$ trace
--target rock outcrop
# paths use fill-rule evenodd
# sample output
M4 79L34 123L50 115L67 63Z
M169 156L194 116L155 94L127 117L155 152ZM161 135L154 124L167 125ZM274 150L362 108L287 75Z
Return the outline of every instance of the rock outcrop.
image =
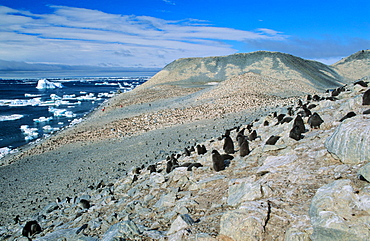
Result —
M166 66L148 81L138 88L146 88L157 85L166 84L185 86L196 86L203 85L214 82L220 82L236 76L251 72L281 80L293 80L298 83L302 82L310 85L314 88L321 90L328 88L334 88L342 84L343 78L331 67L316 61L306 60L292 55L276 52L259 51L250 53L240 53L227 56L210 57L202 58L185 58L176 60Z

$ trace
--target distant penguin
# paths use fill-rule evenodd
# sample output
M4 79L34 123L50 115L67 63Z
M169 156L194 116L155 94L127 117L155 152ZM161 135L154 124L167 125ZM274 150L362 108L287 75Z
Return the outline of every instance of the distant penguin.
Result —
M217 150L213 150L212 152L212 156L213 168L215 171L220 171L225 169L225 161L228 160L232 160L234 157L231 155L227 154L223 154L221 155Z
M270 136L268 140L267 140L265 144L268 145L275 145L278 140L280 139L280 136L276 136L272 135L273 136Z
M223 149L225 153L229 154L233 154L235 152L234 147L233 141L232 140L230 136L229 135L225 135L224 138L224 142Z
M293 127L296 126L298 126L300 133L304 133L306 131L305 128L304 122L301 116L299 115L298 114L294 120Z
M81 199L80 201L81 207L85 209L89 209L91 206L89 201L85 199Z
M366 110L362 113L365 115L370 114L370 109Z
M249 141L253 141L257 138L257 134L256 130L253 130L249 136L248 137Z
M213 168L216 172L218 172L225 169L225 164L223 159L217 150L213 150L212 152L212 156Z
M302 133L300 127L298 125L294 125L289 134L289 137L297 141L299 141L299 140L303 139Z
M207 151L205 146L204 145L200 146L199 144L196 146L197 152L198 155L202 155L206 153Z
M184 155L186 156L190 156L191 154L189 150L185 147L184 150Z
M347 113L344 117L340 119L340 122L342 122L347 119L350 118L354 117L355 115L356 117L356 112L355 114L352 110L351 112Z
M289 123L294 119L292 117L288 116L286 117L285 117L278 123L280 124Z
M312 99L312 95L308 94L306 99L308 100L306 101L311 101Z
M363 81L364 80L360 80L356 82L355 81L354 85L359 85L366 88L367 86L368 88L368 83Z
M22 235L28 238L29 238L35 234L42 232L42 228L41 227L38 223L38 222L34 220L32 221L28 221L25 225L22 230Z
M247 138L244 138L244 140L241 145L240 148L240 156L242 157L246 156L250 153L249 144Z
M194 163L190 164L187 168L187 171L192 171L192 169L193 167L198 168L204 166L200 163Z
M321 97L316 94L315 94L312 99L314 100L312 101L320 101L321 99Z
M364 92L363 96L363 100L362 105L370 105L370 89L369 89L365 92Z
M279 114L277 117L278 122L281 122L282 120L286 115L284 114Z
M294 111L292 107L289 107L287 108L288 112L289 117L290 116L294 116Z
M263 126L269 126L269 123L266 119L263 124Z
M149 165L147 169L148 171L149 169L150 173L156 172L156 165L152 164L154 165Z
M307 108L310 110L316 107L318 105L314 104L310 104Z
M170 160L168 161L167 162L166 169L166 173L170 173L172 171L172 167L173 165L171 160Z
M310 116L308 120L308 124L309 124L311 128L320 128L320 125L324 122L321 117L320 117L318 113L315 112L314 114Z

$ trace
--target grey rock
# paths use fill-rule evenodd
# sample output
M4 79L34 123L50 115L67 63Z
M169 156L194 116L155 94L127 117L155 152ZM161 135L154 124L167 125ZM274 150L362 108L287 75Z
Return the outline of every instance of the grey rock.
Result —
M249 201L253 201L262 198L263 194L262 193L262 188L260 184L255 182L251 183L246 182L243 182L229 186L228 195L228 205L234 206L241 203L242 202Z
M370 163L367 163L367 164L359 169L358 174L362 176L366 181L370 182Z
M326 140L325 145L328 151L333 154L340 159L343 163L350 164L356 164L365 162L370 160L370 129L369 120L364 119L361 116L348 119L341 123L330 137Z
M61 240L65 240L86 241L98 241L98 238L91 237L85 236L81 233L78 233L77 235L77 231L81 228L72 228L70 229L66 229L58 230L54 232L48 234L42 237L35 239L35 241L50 241Z
M357 241L364 240L370 240L370 231L367 226L370 222L369 206L367 203L370 197L370 192L365 190L363 193L356 194L352 186L352 182L349 180L343 179L345 180L337 180L318 189L312 201L309 212L314 231L311 237L312 240L322 241L347 240Z
M114 241L123 239L123 240L127 239L132 240L140 240L140 234L141 234L138 228L135 223L130 220L126 221L123 221L113 225L108 230L103 236L101 240L102 241Z
M179 231L187 228L195 223L193 219L187 214L182 214L178 216L171 225L171 226L168 232L167 231L167 235L170 235L179 232Z
M220 227L220 234L224 235L236 241L250 241L257 240L255 241L263 240L264 231L264 227L268 218L268 204L265 202L250 201L245 203L238 209L226 212L221 218Z

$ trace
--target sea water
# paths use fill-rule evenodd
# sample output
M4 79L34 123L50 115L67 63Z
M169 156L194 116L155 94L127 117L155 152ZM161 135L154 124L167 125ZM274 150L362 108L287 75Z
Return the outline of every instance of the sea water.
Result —
M149 77L137 77L107 78L98 77L100 78L57 79L47 80L55 84L55 88L48 86L44 88L35 88L43 82L38 79L12 79L10 80L0 79L0 158L12 151L21 146L38 140L43 137L50 135L65 127L72 125L81 121L83 117L92 111L109 98L120 92L126 92L147 81Z

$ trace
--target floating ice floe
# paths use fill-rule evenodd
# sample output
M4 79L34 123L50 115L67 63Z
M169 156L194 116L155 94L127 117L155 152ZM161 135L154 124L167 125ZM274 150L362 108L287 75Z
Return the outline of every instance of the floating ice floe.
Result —
M40 104L41 102L41 98L34 98L32 99L20 99L4 100L0 100L0 106L18 107L31 106L36 106Z
M14 115L6 116L0 116L0 121L11 121L20 119L24 117L24 115L16 114L12 114Z
M25 95L24 93L25 97L32 97L30 98L37 97L41 97L41 94L33 94L25 93Z
M47 125L43 127L43 131L49 133L60 130L60 128L56 127L54 128L49 125Z
M4 157L6 155L17 152L17 150L13 150L7 147L2 147L4 148L0 148L0 159Z
M34 122L38 123L51 121L53 118L54 117L44 117L42 116L37 119L33 119Z
M72 111L67 111L67 109L58 109L53 107L49 107L48 111L52 113L56 117L63 117L72 118L76 117L76 113L75 115Z
M101 83L95 83L95 85L103 85L114 86L118 85L118 83L114 83L105 82Z
M29 126L27 125L22 125L20 128L22 132L25 136L25 140L27 141L32 140L38 137L38 133L37 130L39 129L35 128L29 128Z
M48 89L63 88L63 87L62 83L57 83L49 81L46 79L40 79L37 84L36 88L39 89Z

